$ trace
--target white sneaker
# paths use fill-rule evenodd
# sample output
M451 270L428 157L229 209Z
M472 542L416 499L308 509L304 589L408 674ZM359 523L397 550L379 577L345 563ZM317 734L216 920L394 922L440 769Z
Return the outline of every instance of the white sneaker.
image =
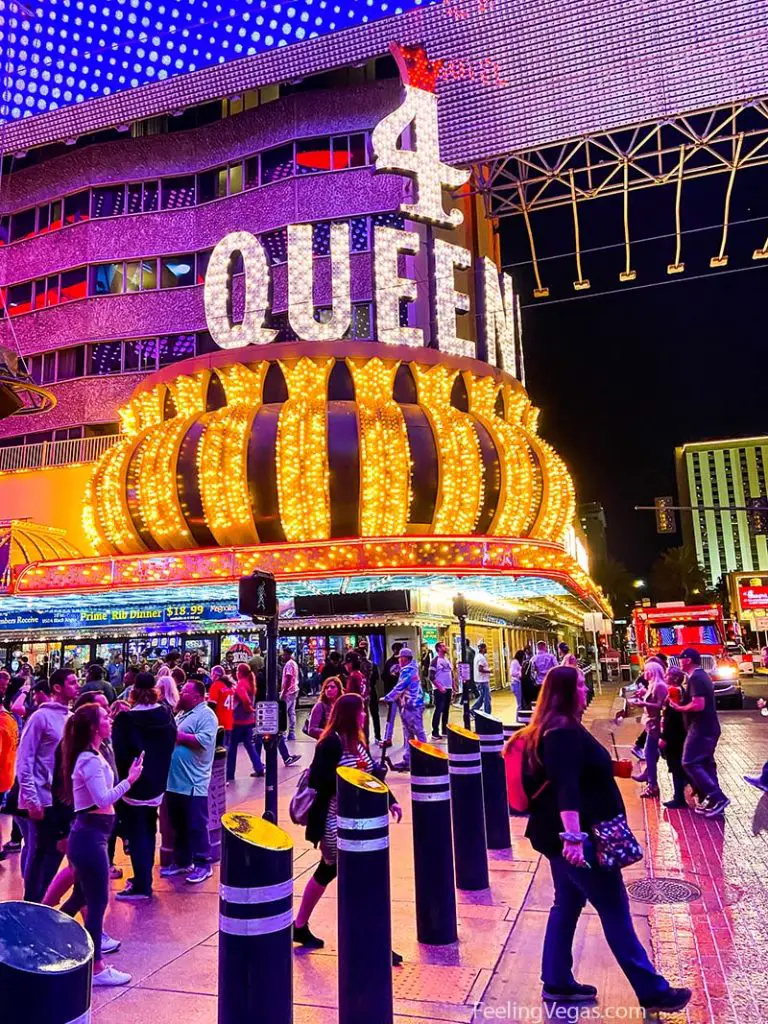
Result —
M109 936L106 932L102 932L102 942L101 946L103 954L110 954L118 951L121 946L121 940Z
M100 972L93 975L93 986L114 987L126 985L131 982L132 977L129 973L118 970L112 967L108 967Z

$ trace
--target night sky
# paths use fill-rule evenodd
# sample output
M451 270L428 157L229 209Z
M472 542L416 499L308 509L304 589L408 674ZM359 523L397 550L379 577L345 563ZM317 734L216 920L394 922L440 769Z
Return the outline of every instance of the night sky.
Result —
M540 430L566 460L574 476L580 501L601 500L607 512L609 553L639 576L646 576L659 552L682 539L655 535L654 513L633 511L636 504L652 504L656 495L675 494L674 448L683 442L768 433L768 362L765 351L768 262L753 262L752 250L762 246L768 233L768 169L756 169L737 177L730 221L752 221L731 227L728 271L709 269L709 259L719 251L726 174L685 185L683 192L683 230L719 224L714 230L693 231L683 239L684 274L670 278L665 271L674 254L674 237L635 246L632 263L639 275L635 285L621 285L617 276L623 268L623 247L583 256L583 273L593 283L590 292L574 292L573 222L570 208L541 213L533 218L538 257L566 253L572 255L542 262L543 283L550 286L549 300L533 300L528 248L520 217L506 220L503 227L504 263L517 265L513 271L524 308L523 318L528 390L541 411ZM631 195L632 238L674 232L674 189L659 187ZM608 198L581 205L582 250L623 241L620 200Z

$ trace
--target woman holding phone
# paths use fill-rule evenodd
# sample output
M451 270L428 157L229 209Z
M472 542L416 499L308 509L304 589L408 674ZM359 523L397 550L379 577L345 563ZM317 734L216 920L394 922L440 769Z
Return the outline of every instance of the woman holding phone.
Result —
M62 760L63 782L75 814L68 842L68 857L75 871L77 881L72 894L61 909L72 916L85 906L87 911L86 928L94 943L93 986L115 986L129 984L131 975L105 965L102 954L102 928L109 897L109 866L108 843L115 821L114 804L126 794L141 775L143 767L143 752L133 761L126 779L116 785L114 772L101 751L102 743L111 736L111 720L106 710L96 704L88 704L78 709L66 734Z

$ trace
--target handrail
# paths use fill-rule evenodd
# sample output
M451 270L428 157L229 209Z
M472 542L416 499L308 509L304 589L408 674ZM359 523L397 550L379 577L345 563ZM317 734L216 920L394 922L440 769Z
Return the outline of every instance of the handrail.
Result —
M91 462L95 461L118 441L120 435L110 434L48 442L47 441L26 445L17 445L0 448L0 473L24 470L29 470Z

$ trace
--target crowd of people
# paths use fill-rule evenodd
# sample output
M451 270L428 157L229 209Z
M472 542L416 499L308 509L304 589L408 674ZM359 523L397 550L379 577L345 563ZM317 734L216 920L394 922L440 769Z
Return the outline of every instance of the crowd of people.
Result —
M94 986L125 985L131 976L105 963L104 955L118 951L121 943L104 932L103 923L110 896L110 880L122 877L122 870L114 864L116 845L121 840L131 865L131 875L114 899L134 903L151 901L159 815L165 816L172 845L172 862L160 868L161 877L181 876L188 885L200 884L212 876L208 803L216 746L228 746L227 778L234 779L238 746L245 745L257 775L262 774L260 737L254 738L254 704L265 697L265 665L260 653L245 663L214 666L209 672L196 655L173 652L152 662L133 658L126 665L118 653L107 664L97 661L76 671L73 665L50 672L42 662L35 671L23 659L15 675L0 670L0 803L13 822L10 840L0 847L0 859L20 853L24 899L55 907L72 916L80 913L94 943ZM282 693L291 738L295 738L296 662L287 650L281 659ZM277 743L287 765L301 758L288 750L282 734Z
M664 805L671 808L687 809L686 787L690 786L696 799L695 811L709 818L722 816L731 802L720 787L715 754L721 731L717 711L713 681L701 665L701 654L691 647L681 653L678 666L670 665L665 655L659 654L647 659L633 694L626 699L629 707L643 708L643 730L632 749L635 756L644 763L644 769L632 778L645 784L640 796L651 799L659 799L658 764L660 757L665 759L672 779L674 796Z

